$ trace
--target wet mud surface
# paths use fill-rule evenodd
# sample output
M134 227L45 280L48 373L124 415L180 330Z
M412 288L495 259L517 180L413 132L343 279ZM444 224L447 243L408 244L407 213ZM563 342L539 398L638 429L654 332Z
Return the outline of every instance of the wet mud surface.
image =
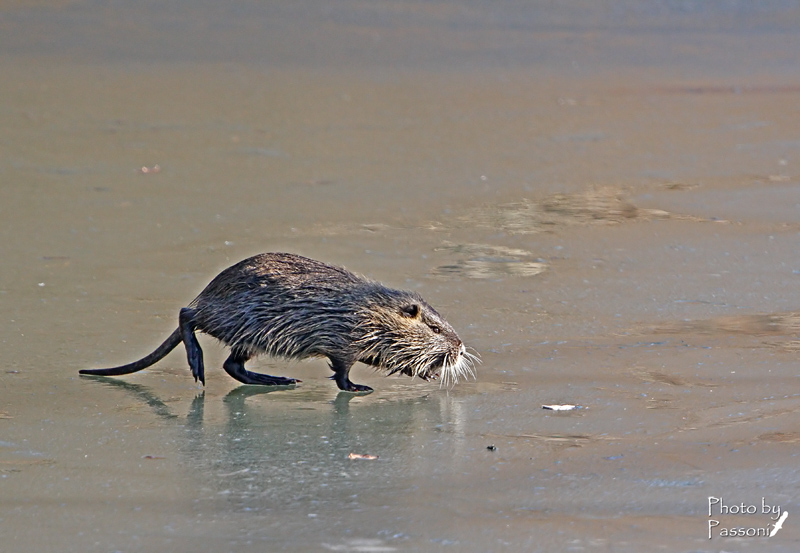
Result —
M762 7L612 3L614 10L546 8L536 17L509 1L496 11L481 5L382 3L277 9L242 2L227 11L200 4L185 18L146 7L105 11L93 2L0 3L0 320L0 537L3 551L735 551L798 551L800 376L800 212L797 60L785 54L797 40L788 30L799 15L794 3L776 2ZM238 385L219 368L227 352L201 336L208 371L205 389L193 382L181 350L144 372L122 378L79 378L76 370L125 363L147 354L176 327L177 314L222 268L261 251L289 251L337 264L395 287L417 290L442 313L481 360L476 379L448 389L404 377L385 377L357 364L351 378L377 390L366 396L339 394L324 361L256 360L252 370L303 379L299 387L273 390ZM784 510L788 515L775 537L723 537L723 529L770 529ZM709 497L756 512L709 515ZM553 404L577 404L571 412L541 409Z

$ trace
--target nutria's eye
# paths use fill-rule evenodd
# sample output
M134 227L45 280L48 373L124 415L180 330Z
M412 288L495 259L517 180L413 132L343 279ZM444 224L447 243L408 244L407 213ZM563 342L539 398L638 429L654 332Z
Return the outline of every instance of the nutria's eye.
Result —
M428 325L435 334L439 334L441 333L441 329L439 326L431 324L432 325Z
M401 312L406 316L411 318L415 318L419 315L420 309L419 305L415 304L410 304L401 308Z

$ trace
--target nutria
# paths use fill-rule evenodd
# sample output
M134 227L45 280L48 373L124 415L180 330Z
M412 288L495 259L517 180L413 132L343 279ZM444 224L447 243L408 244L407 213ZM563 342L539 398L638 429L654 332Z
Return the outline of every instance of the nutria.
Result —
M350 392L370 392L371 387L352 383L348 376L353 363L359 361L390 373L400 373L428 380L441 377L444 384L472 374L476 357L469 353L451 326L416 293L391 289L341 268L293 254L267 253L246 259L222 271L189 306L180 310L178 327L154 352L139 360L116 368L81 370L81 374L106 376L130 374L152 366L183 341L193 376L204 384L203 354L194 332L199 330L216 338L231 348L231 353L223 365L225 371L240 383L273 386L293 385L300 380L245 371L244 363L259 353L293 359L327 356L339 389Z

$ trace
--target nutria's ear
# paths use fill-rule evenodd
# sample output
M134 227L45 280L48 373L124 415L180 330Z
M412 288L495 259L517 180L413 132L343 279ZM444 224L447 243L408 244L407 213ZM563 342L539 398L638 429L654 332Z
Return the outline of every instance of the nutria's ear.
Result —
M411 318L415 318L419 316L420 310L420 306L415 303L414 303L403 306L401 309L402 314Z

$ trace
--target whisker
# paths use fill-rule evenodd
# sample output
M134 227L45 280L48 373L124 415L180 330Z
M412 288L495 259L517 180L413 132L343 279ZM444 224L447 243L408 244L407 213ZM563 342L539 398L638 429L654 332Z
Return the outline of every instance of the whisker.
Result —
M446 386L451 387L455 385L460 379L476 378L475 364L481 362L480 357L467 351L464 347L456 358L452 361L450 354L446 355L444 364L441 371L442 376L440 387Z

